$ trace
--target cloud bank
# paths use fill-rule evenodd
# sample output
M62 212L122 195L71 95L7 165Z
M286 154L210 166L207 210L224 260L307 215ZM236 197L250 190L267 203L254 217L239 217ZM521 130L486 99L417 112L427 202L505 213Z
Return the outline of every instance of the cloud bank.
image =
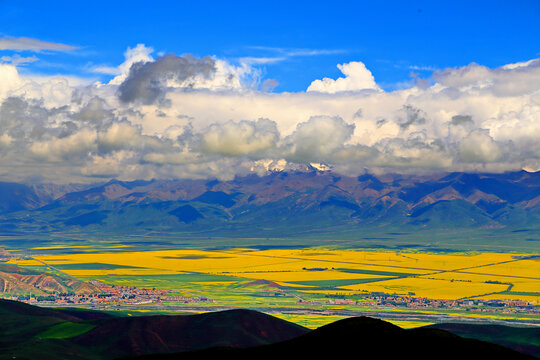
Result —
M71 51L76 49L79 47L64 44L44 41L37 39L25 37L15 37L5 36L0 39L0 50L27 51L39 52L48 51Z
M212 178L229 179L239 175L312 165L351 175L366 172L408 172L469 171L498 172L522 169L535 171L540 169L540 58L492 69L475 63L463 67L436 70L431 78L405 89L386 92L379 87L372 73L359 61L338 65L344 76L337 79L315 79L303 93L267 93L270 79L263 80L254 62L237 66L211 56L199 58L191 55L168 54L154 58L152 49L141 44L125 51L125 62L113 68L94 69L115 76L109 83L84 84L65 77L36 77L20 75L17 61L0 64L0 179L4 181L53 182L90 182L116 178L125 180L160 178ZM18 38L18 47L33 45L35 51L54 46L34 43Z

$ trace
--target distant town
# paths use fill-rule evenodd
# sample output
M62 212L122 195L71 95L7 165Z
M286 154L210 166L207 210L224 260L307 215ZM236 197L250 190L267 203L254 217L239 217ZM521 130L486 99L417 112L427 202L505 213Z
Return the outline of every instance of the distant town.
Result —
M153 289L140 288L129 286L108 285L98 281L89 281L92 285L96 286L99 292L94 294L55 293L44 295L23 295L2 297L5 299L15 300L34 305L55 305L62 306L71 305L75 306L86 305L90 306L103 305L161 305L164 303L172 303L187 304L213 302L215 301L202 296L197 296L189 297L173 295L171 290Z
M287 293L279 289L261 291L261 295L269 297L296 297L294 305L307 306L323 306L327 305L338 306L360 306L374 308L394 308L446 310L451 309L477 313L488 312L498 312L506 314L519 313L534 315L540 315L540 307L523 300L507 299L496 299L488 300L474 299L452 300L431 299L411 296L398 296L390 294L380 293L365 294L358 300L339 295L327 295L327 300L307 300ZM216 300L202 296L181 296L170 290L141 288L130 286L109 285L98 281L89 281L100 291L95 294L54 293L45 295L33 295L3 296L4 299L15 300L34 305L53 306L76 306L92 308L108 308L138 306L153 306L197 304L217 303Z

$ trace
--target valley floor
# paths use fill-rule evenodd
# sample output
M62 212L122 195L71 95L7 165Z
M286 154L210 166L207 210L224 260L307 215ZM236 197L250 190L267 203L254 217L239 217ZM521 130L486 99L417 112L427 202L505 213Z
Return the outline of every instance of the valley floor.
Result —
M20 295L11 297L33 304L48 306L77 306L106 310L120 310L136 312L201 312L235 308L249 308L274 314L312 328L337 318L364 315L375 316L388 320L423 324L453 321L469 321L492 323L540 325L540 263L538 255L521 253L475 252L431 253L419 250L397 251L370 249L317 248L281 249L231 248L219 249L169 249L150 251L132 251L129 246L94 249L90 247L56 245L31 249L25 254L14 251L6 259L8 264L88 281L99 289L99 294L51 294L47 296Z

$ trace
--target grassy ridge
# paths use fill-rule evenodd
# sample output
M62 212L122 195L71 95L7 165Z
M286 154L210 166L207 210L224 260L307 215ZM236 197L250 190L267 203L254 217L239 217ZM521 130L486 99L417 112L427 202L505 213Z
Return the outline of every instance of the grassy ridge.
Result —
M343 286L368 283L380 281L389 280L391 277L386 277L382 278L374 278L352 279L326 280L299 281L290 281L289 283L293 284L304 285L308 286L317 287L321 289L332 289Z
M52 326L43 332L35 336L40 339L66 339L78 336L83 334L95 328L98 325L88 323L65 322Z

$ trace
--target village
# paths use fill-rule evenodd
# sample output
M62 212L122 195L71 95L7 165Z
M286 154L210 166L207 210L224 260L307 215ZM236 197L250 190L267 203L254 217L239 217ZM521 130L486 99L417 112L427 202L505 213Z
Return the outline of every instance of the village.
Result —
M523 300L507 299L494 299L490 300L472 299L451 300L435 299L379 293L364 294L358 299L347 298L343 295L326 295L327 300L309 300L289 294L279 289L269 291L263 291L260 295L267 297L293 297L297 299L290 305L311 306L345 306L392 309L455 310L471 312L494 312L506 314L517 313L536 315L540 315L540 307ZM92 294L54 293L43 295L11 295L3 296L4 299L15 300L34 305L67 307L66 306L97 308L141 306L175 306L218 303L215 299L193 294L189 296L182 296L170 290L142 288L131 286L110 285L97 281L90 281L100 292Z
M202 296L191 296L189 297L176 295L170 290L138 288L133 286L125 286L111 285L96 281L89 281L92 285L96 286L99 292L91 294L55 293L44 295L31 295L33 294L3 297L4 299L15 300L34 305L59 306L86 306L115 305L161 305L165 303L191 304L210 303L215 301Z
M513 313L522 313L534 315L540 314L540 306L532 304L524 300L508 299L495 299L491 300L473 299L452 300L434 299L424 298L409 296L400 296L382 293L370 293L372 294L363 295L361 299L356 300L334 295L329 299L325 301L313 301L299 300L299 303L307 305L350 305L363 306L373 308L399 308L440 310L445 309L461 310L471 312L490 312Z

